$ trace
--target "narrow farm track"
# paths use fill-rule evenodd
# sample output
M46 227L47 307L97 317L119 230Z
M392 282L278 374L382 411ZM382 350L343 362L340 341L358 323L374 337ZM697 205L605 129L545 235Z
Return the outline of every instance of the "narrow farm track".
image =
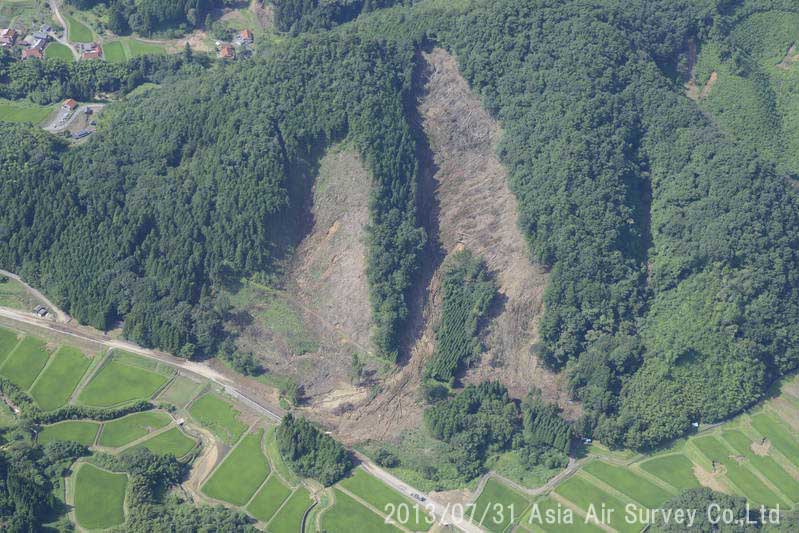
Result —
M43 320L31 314L0 306L0 317L16 322L101 345L110 349L120 349L167 364L184 372L207 379L224 388L225 392L256 412L278 423L282 418L284 411L276 406L266 406L238 388L237 384L206 364L184 360L168 354L145 348L130 342L112 339L100 332L84 326ZM450 508L428 497L421 491L409 485L372 462L369 458L354 450L350 450L367 471L406 497L416 494L425 497L425 504L431 507L435 517L444 523L450 524L467 533L480 533L481 529L464 518L459 520L450 513ZM60 312L57 307L53 306L53 312Z
M56 316L57 321L63 323L67 323L72 320L70 316L59 308L42 293L29 285L16 274L0 269L0 275L6 276L18 282L24 286L28 292L32 294L36 298L44 302L52 313Z

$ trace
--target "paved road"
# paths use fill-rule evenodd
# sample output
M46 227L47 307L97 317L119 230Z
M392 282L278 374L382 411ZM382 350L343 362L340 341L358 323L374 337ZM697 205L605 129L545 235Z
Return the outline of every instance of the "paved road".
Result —
M50 32L50 35L58 42L68 47L72 53L75 60L79 60L80 56L76 48L69 42L67 37L68 33L68 27L65 20L60 13L59 5L57 0L49 0L49 5L56 19L64 29L64 38L59 38L54 32Z
M0 306L0 316L11 320L105 346L127 351L168 364L183 371L203 377L223 387L227 393L257 412L277 422L282 419L282 411L272 406L266 406L239 389L235 383L206 364L189 361L160 352L148 349L131 342L112 339L99 332L94 332L89 328L84 327L79 329L72 325L50 321L39 318L33 314ZM430 498L423 493L397 478L374 463L367 457L357 451L351 450L365 469L404 495L418 494L425 497L425 502L440 522L453 525L467 533L480 533L481 529L464 518L457 519L462 515L457 508L454 514L450 508ZM56 307L52 306L53 312L61 312Z

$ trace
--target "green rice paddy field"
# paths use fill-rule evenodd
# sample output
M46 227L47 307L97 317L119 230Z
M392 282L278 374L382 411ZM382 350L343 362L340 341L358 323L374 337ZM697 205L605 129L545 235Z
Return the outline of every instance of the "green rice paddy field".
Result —
M74 347L62 346L53 356L52 360L39 377L32 389L31 394L39 406L44 410L52 410L67 404L72 394L91 364L92 359L86 356Z
M169 378L157 372L129 364L115 358L105 364L79 394L78 401L85 405L97 407L109 407L152 397L158 390L166 384Z
M78 469L74 479L75 487L75 516L78 523L85 529L104 529L121 524L125 521L124 504L125 495L127 484L127 475L123 473L111 473L89 464L82 464Z
M197 422L210 429L215 435L228 444L234 444L247 428L238 418L240 413L230 403L214 393L207 393L192 403L189 411L191 415Z
M269 465L262 449L264 430L259 430L245 436L241 441L228 455L205 484L202 489L205 494L212 498L240 506L246 504L255 493L266 478L270 471Z

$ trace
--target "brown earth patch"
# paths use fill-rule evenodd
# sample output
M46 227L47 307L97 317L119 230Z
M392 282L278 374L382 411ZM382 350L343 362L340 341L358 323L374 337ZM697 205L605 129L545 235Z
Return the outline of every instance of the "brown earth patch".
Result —
M751 444L751 448L754 453L759 456L768 456L771 447L771 443L765 438L762 442L758 443L759 442L754 442Z
M198 52L208 52L212 50L212 47L209 43L208 33L203 30L194 30L193 32L182 38L172 41L167 42L166 44L170 51L178 52L184 49L187 42L192 50Z
M790 68L794 63L799 62L799 50L794 42L790 47L786 55L778 65L777 63L777 67L786 70Z
M262 0L253 0L250 5L250 10L255 14L261 28L265 30L272 28L274 25L274 13L272 5L266 3Z
M338 407L330 398L349 378L352 356L356 352L367 361L367 377L374 374L377 363L372 361L370 340L371 312L366 275L366 226L368 222L371 178L357 152L349 147L338 145L331 148L321 160L306 208L305 234L288 264L279 289L270 289L251 282L249 301L242 303L243 321L236 326L240 329L239 345L257 354L266 368L276 375L288 377L303 385L311 411L324 411Z
M693 472L699 482L702 486L706 487L718 492L729 493L727 488L719 478L723 473L723 468L718 468L715 473L707 472L698 465L694 465Z
M434 326L441 314L441 264L447 255L464 247L482 256L497 277L501 295L499 309L486 336L487 351L480 362L463 377L464 384L488 379L501 380L515 397L524 397L533 386L541 388L546 399L557 401L574 416L578 406L568 403L562 388L562 379L540 366L530 350L536 339L536 325L542 309L542 297L546 279L545 270L530 261L525 242L518 228L516 199L507 186L507 174L496 155L496 145L502 133L498 123L490 117L459 72L455 58L441 48L421 54L416 76L418 123L429 144L429 150L421 154L420 209L430 241L423 279L429 281L418 284L404 365L384 382L379 392L342 419L338 434L348 443L371 439L382 440L394 437L421 424L423 407L419 392L423 369L435 346Z
M718 79L718 75L716 71L712 71L708 80L702 89L699 95L699 100L706 98L716 83Z

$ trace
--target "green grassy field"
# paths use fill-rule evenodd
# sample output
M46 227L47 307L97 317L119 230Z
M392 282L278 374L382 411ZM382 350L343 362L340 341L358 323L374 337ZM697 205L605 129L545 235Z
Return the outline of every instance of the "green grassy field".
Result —
M46 48L44 53L46 58L51 59L61 59L67 62L72 62L74 58L72 52L67 46L57 42L51 42Z
M253 516L264 523L268 522L286 499L291 494L291 490L281 481L279 477L273 474L261 488L247 507L247 511Z
M752 447L753 442L745 435L741 432L736 430L731 430L722 432L722 437L728 443L757 470L793 502L799 502L799 482L786 472L785 468L780 465L771 457L758 455L753 452Z
M586 522L585 518L574 513L570 524L565 518L560 521L556 518L549 518L549 516L556 517L566 515L564 506L549 497L535 502L518 522L519 529L535 533L543 532L550 533L601 533L603 530L597 526Z
M617 467L601 461L595 461L588 464L583 470L632 499L642 504L648 508L656 508L673 495L657 485L635 474L627 468Z
M123 45L121 41L111 41L103 44L103 54L105 59L110 62L125 62L127 59Z
M685 490L701 486L693 473L693 465L688 458L681 454L673 454L654 458L643 462L639 465L643 470L671 485L671 486L681 490Z
M189 411L192 417L198 422L209 429L217 436L228 444L234 444L247 428L237 417L240 413L228 402L214 393L207 393L193 402Z
M300 481L296 475L286 463L279 451L276 439L276 427L270 427L267 432L265 443L265 448L272 465L279 475L292 486L298 485Z
M80 526L87 529L103 529L121 524L125 521L124 510L124 501L127 484L127 475L120 473L110 473L88 464L82 464L75 477L75 517Z
M42 444L55 441L75 441L86 446L90 446L94 443L97 432L100 426L100 423L89 421L66 421L44 427L38 436L38 442Z
M634 524L628 524L624 518L625 502L602 490L580 477L573 476L556 488L555 493L573 503L586 512L591 505L597 512L604 505L606 509L614 509L615 511L605 525L612 527L623 533L637 533L641 528Z
M383 513L387 513L387 506L391 504L396 508L403 505L411 510L409 520L401 525L413 531L427 531L433 522L428 520L423 506L419 506L419 513L414 512L414 507L416 503L398 493L381 481L372 476L362 469L357 467L350 476L339 483L342 487L359 497Z
M795 465L799 467L799 445L782 423L765 413L761 413L751 417L752 425L759 433L770 441L773 447L781 453L790 461Z
M26 337L6 359L0 370L1 374L9 379L23 390L28 390L48 361L50 354L45 347L45 342L33 337Z
M87 43L94 41L94 35L91 29L71 15L63 14L63 16L68 26L67 30L68 40L72 42Z
M130 58L146 55L159 55L167 53L162 45L154 43L149 43L134 39L129 39L126 41L129 59Z
M105 423L98 442L99 445L109 447L120 447L135 441L143 437L149 433L164 427L171 422L171 417L166 413L162 411L146 411L133 414Z
M148 399L161 387L168 381L167 377L157 373L125 364L115 359L107 363L92 379L81 392L78 397L78 401L86 405L101 407L108 407L125 403L136 400Z
M0 366L4 362L9 353L16 347L19 342L19 339L16 332L4 328L0 328Z
M196 445L196 441L186 435L177 427L175 427L157 435L129 449L132 450L146 448L155 454L169 454L173 455L177 458L183 457L193 450Z
M263 438L263 429L245 436L241 441L228 455L205 484L202 489L205 494L212 498L240 506L246 504L266 478L270 470L267 460L262 451L261 443Z
M33 387L31 394L39 406L44 410L53 410L66 404L93 360L86 356L74 347L62 346L53 356L52 360Z
M786 503L769 488L750 470L737 462L735 458L731 457L734 453L729 449L717 438L713 436L707 436L694 439L693 443L707 459L723 465L726 470L725 475L741 492L746 498L758 505L764 504L773 507L777 505L785 507Z
M161 394L158 399L171 404L177 407L182 408L186 406L200 391L205 384L195 382L187 378L178 376L173 381Z
M29 122L34 124L38 124L45 120L56 106L42 106L25 100L15 101L0 99L0 121L13 122ZM10 285L10 282L2 285Z
M340 532L360 531L379 532L399 532L398 528L390 524L386 524L384 518L376 514L340 490L335 490L335 504L321 515L321 523L323 531Z
M303 515L311 504L310 495L308 491L304 488L299 488L289 498L277 514L268 525L268 531L271 533L295 533L299 530ZM355 530L344 530L347 531L362 531L357 529Z
M518 519L523 515L529 504L528 500L521 494L494 479L489 479L475 502L474 512L468 511L472 521L489 531L500 533L510 526L512 518Z

